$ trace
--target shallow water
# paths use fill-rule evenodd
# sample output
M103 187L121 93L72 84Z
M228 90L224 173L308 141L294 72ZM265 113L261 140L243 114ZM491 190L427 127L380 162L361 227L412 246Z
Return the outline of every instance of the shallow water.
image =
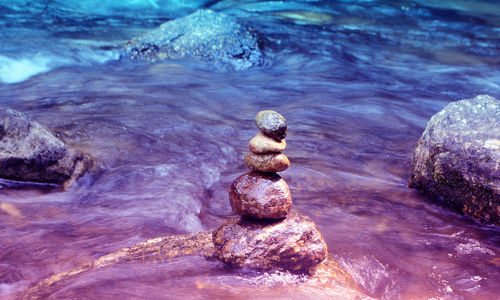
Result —
M65 1L0 1L0 104L25 112L32 118L57 129L76 146L95 157L101 170L96 178L85 177L81 185L64 193L57 190L0 188L0 298L12 298L53 273L67 271L87 261L153 237L215 229L233 216L226 191L233 180L247 169L242 160L249 140L257 133L252 117L261 109L275 109L287 118L289 129L285 153L293 165L282 174L292 190L294 209L312 217L327 241L329 253L338 260L367 295L381 299L500 299L500 229L481 225L407 188L411 155L429 118L451 101L487 94L500 98L500 6L493 1L306 1L300 2L210 1L186 2L134 1L102 1L99 7L92 0L81 4ZM259 274L229 270L217 263L189 257L164 262L123 264L88 273L58 287L48 297L54 299L164 298L221 299L312 299L351 298L348 290L301 285L302 277L285 273ZM244 72L222 72L200 62L173 61L151 64L118 60L118 46L124 41L173 18L207 5L239 17L266 37L267 66Z

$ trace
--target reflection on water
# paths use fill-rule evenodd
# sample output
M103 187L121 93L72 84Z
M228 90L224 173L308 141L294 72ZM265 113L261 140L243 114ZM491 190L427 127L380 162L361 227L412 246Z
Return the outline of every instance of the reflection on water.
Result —
M311 216L327 240L329 251L346 269L365 293L377 298L495 299L500 288L500 237L498 228L480 225L408 189L409 158L429 117L451 101L486 93L499 97L498 9L485 12L465 0L451 6L431 1L309 2L288 2L280 9L278 2L250 2L220 1L214 7L240 16L266 36L272 66L240 73L217 72L202 64L179 62L148 64L114 61L106 62L82 58L82 51L113 56L113 49L102 48L95 40L126 38L162 22L162 18L135 21L127 31L128 16L115 22L104 19L100 25L75 14L75 34L68 34L68 15L63 23L51 27L52 33L65 32L66 41L45 30L35 43L50 40L59 51L50 54L70 60L61 67L18 83L0 84L0 105L9 106L61 131L74 145L93 155L101 168L98 174L70 191L8 188L0 182L0 296L8 297L22 291L51 274L66 271L85 262L152 237L214 229L232 216L226 190L235 178L246 170L243 159L249 141L256 133L252 117L261 109L275 109L286 117L289 127L286 153L293 165L283 174L293 193L294 209ZM189 294L193 299L220 298L238 299L259 298L289 299L350 297L349 291L303 283L296 275L243 273L200 258L182 258L164 262L124 264L88 273L56 290L49 298L95 299L161 297L179 298ZM0 46L0 54L22 62L23 54L18 57L7 49L31 51L18 40ZM8 18L7 9L16 18L22 13L1 2L0 11ZM74 42L84 29L95 34L88 37L89 43ZM28 33L41 31L21 22L16 29ZM475 2L478 7L498 7L490 2ZM11 32L3 30L1 35L4 40Z

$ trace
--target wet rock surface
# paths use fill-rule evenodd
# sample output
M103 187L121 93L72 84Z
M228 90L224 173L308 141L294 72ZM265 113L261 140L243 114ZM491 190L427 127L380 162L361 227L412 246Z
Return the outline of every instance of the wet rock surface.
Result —
M126 43L122 56L134 59L142 59L152 61L168 59L178 60L183 59L197 59L209 62L215 66L222 69L245 70L253 67L260 66L264 63L264 54L259 45L257 35L235 19L227 14L201 9L190 15L164 23L159 28L139 37L133 39Z
M483 222L500 225L500 101L490 96L483 95L472 98L451 103L432 117L419 141L412 160L412 171L409 181L409 186L421 190L439 201L447 203L463 213Z
M284 154L278 153L257 154L251 152L247 152L245 156L245 162L248 167L249 168L254 171L265 172L280 172L286 170L290 166L290 162Z
M286 119L280 114L274 111L270 110L264 110L258 112L254 120L257 127L261 132L270 137L279 141L286 137L286 132L287 128Z
M88 157L78 150L70 147L57 137L46 127L34 121L30 120L27 116L20 112L7 108L0 107L0 178L18 181L36 182L41 183L66 184L82 175L89 168L92 163Z
M228 264L236 266L263 270L270 269L282 269L297 272L308 272L325 259L328 254L326 244L313 221L307 216L292 212L284 220L271 222L258 222L241 219L231 221L214 231L213 236L216 257Z
M269 153L278 153L283 151L286 147L286 140L282 139L281 141L277 141L265 135L260 131L255 137L250 140L249 145L249 150L254 153L260 154Z
M269 174L250 172L239 177L234 181L229 190L230 203L234 212L241 216L259 219L280 219L285 217L290 210L292 204L292 200L289 188L285 181L279 175L271 173Z

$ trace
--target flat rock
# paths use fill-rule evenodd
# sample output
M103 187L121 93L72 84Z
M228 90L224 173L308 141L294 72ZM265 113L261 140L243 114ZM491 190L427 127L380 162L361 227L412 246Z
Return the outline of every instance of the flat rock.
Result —
M327 246L315 223L307 216L296 213L290 213L284 220L271 222L257 222L244 219L232 220L215 230L213 236L216 257L230 265L261 270L276 269L282 269L297 272L309 272L328 256Z
M278 141L265 135L260 131L256 136L251 139L248 146L251 152L259 154L272 153L278 153L283 151L286 147L286 143L285 139Z
M258 219L280 219L285 217L290 210L292 203L291 193L287 184L278 174L272 173L261 173L251 172L242 175L233 182L229 189L229 196L231 207L236 214L246 217Z
M80 151L70 147L57 137L46 127L34 121L30 120L27 116L20 112L7 108L0 107L0 178L18 181L60 184L67 184L69 180L73 180L84 173L91 164L91 160Z
M263 172L280 172L286 170L290 166L290 162L284 154L280 153L257 154L249 151L245 156L245 162L248 167L249 168L254 171Z
M472 98L451 103L432 117L418 142L412 161L412 170L409 182L410 187L421 190L433 198L452 206L461 212L485 223L500 225L500 101L490 96L483 95Z
M178 60L185 59L195 59L209 62L222 69L244 70L263 65L264 61L264 54L259 45L259 41L256 34L240 23L234 18L224 13L201 9L190 15L163 23L159 28L127 42L124 47L122 57L152 61L170 59Z
M275 111L271 110L262 110L257 113L254 120L257 127L261 132L270 137L276 140L280 141L286 137L286 132L287 128L286 119L280 114Z

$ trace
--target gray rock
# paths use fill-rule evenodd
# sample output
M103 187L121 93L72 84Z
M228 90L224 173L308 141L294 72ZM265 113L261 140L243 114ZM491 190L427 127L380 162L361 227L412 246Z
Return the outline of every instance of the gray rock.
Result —
M239 267L246 267L259 270L282 269L297 272L309 272L328 256L327 246L315 223L307 216L296 213L290 213L284 220L269 222L257 222L243 219L233 220L223 225L213 232L213 238L216 257L228 264Z
M257 219L280 219L285 217L290 210L292 203L291 193L287 184L280 176L274 173L265 173L252 172L241 175L233 182L229 190L230 203L234 212L242 216Z
M482 95L471 99L462 100L448 104L444 109L432 117L419 141L412 160L412 171L409 181L409 186L421 190L433 198L451 205L463 213L473 217L482 222L500 225L500 101L490 96Z
M19 181L60 184L67 184L83 174L92 163L90 159L81 152L68 146L58 138L46 127L34 121L31 121L27 116L20 112L7 108L0 107L0 178Z
M280 114L275 111L271 110L264 110L258 112L255 118L255 123L257 127L261 132L270 137L276 140L280 141L286 137L286 132L287 128L286 119Z
M222 69L246 70L264 64L264 54L260 48L256 34L252 32L245 26L241 24L234 18L223 13L202 9L190 15L164 23L157 29L127 42L122 55L133 59L142 59L152 61L164 59L172 59L177 60L186 58L197 59L209 62Z

